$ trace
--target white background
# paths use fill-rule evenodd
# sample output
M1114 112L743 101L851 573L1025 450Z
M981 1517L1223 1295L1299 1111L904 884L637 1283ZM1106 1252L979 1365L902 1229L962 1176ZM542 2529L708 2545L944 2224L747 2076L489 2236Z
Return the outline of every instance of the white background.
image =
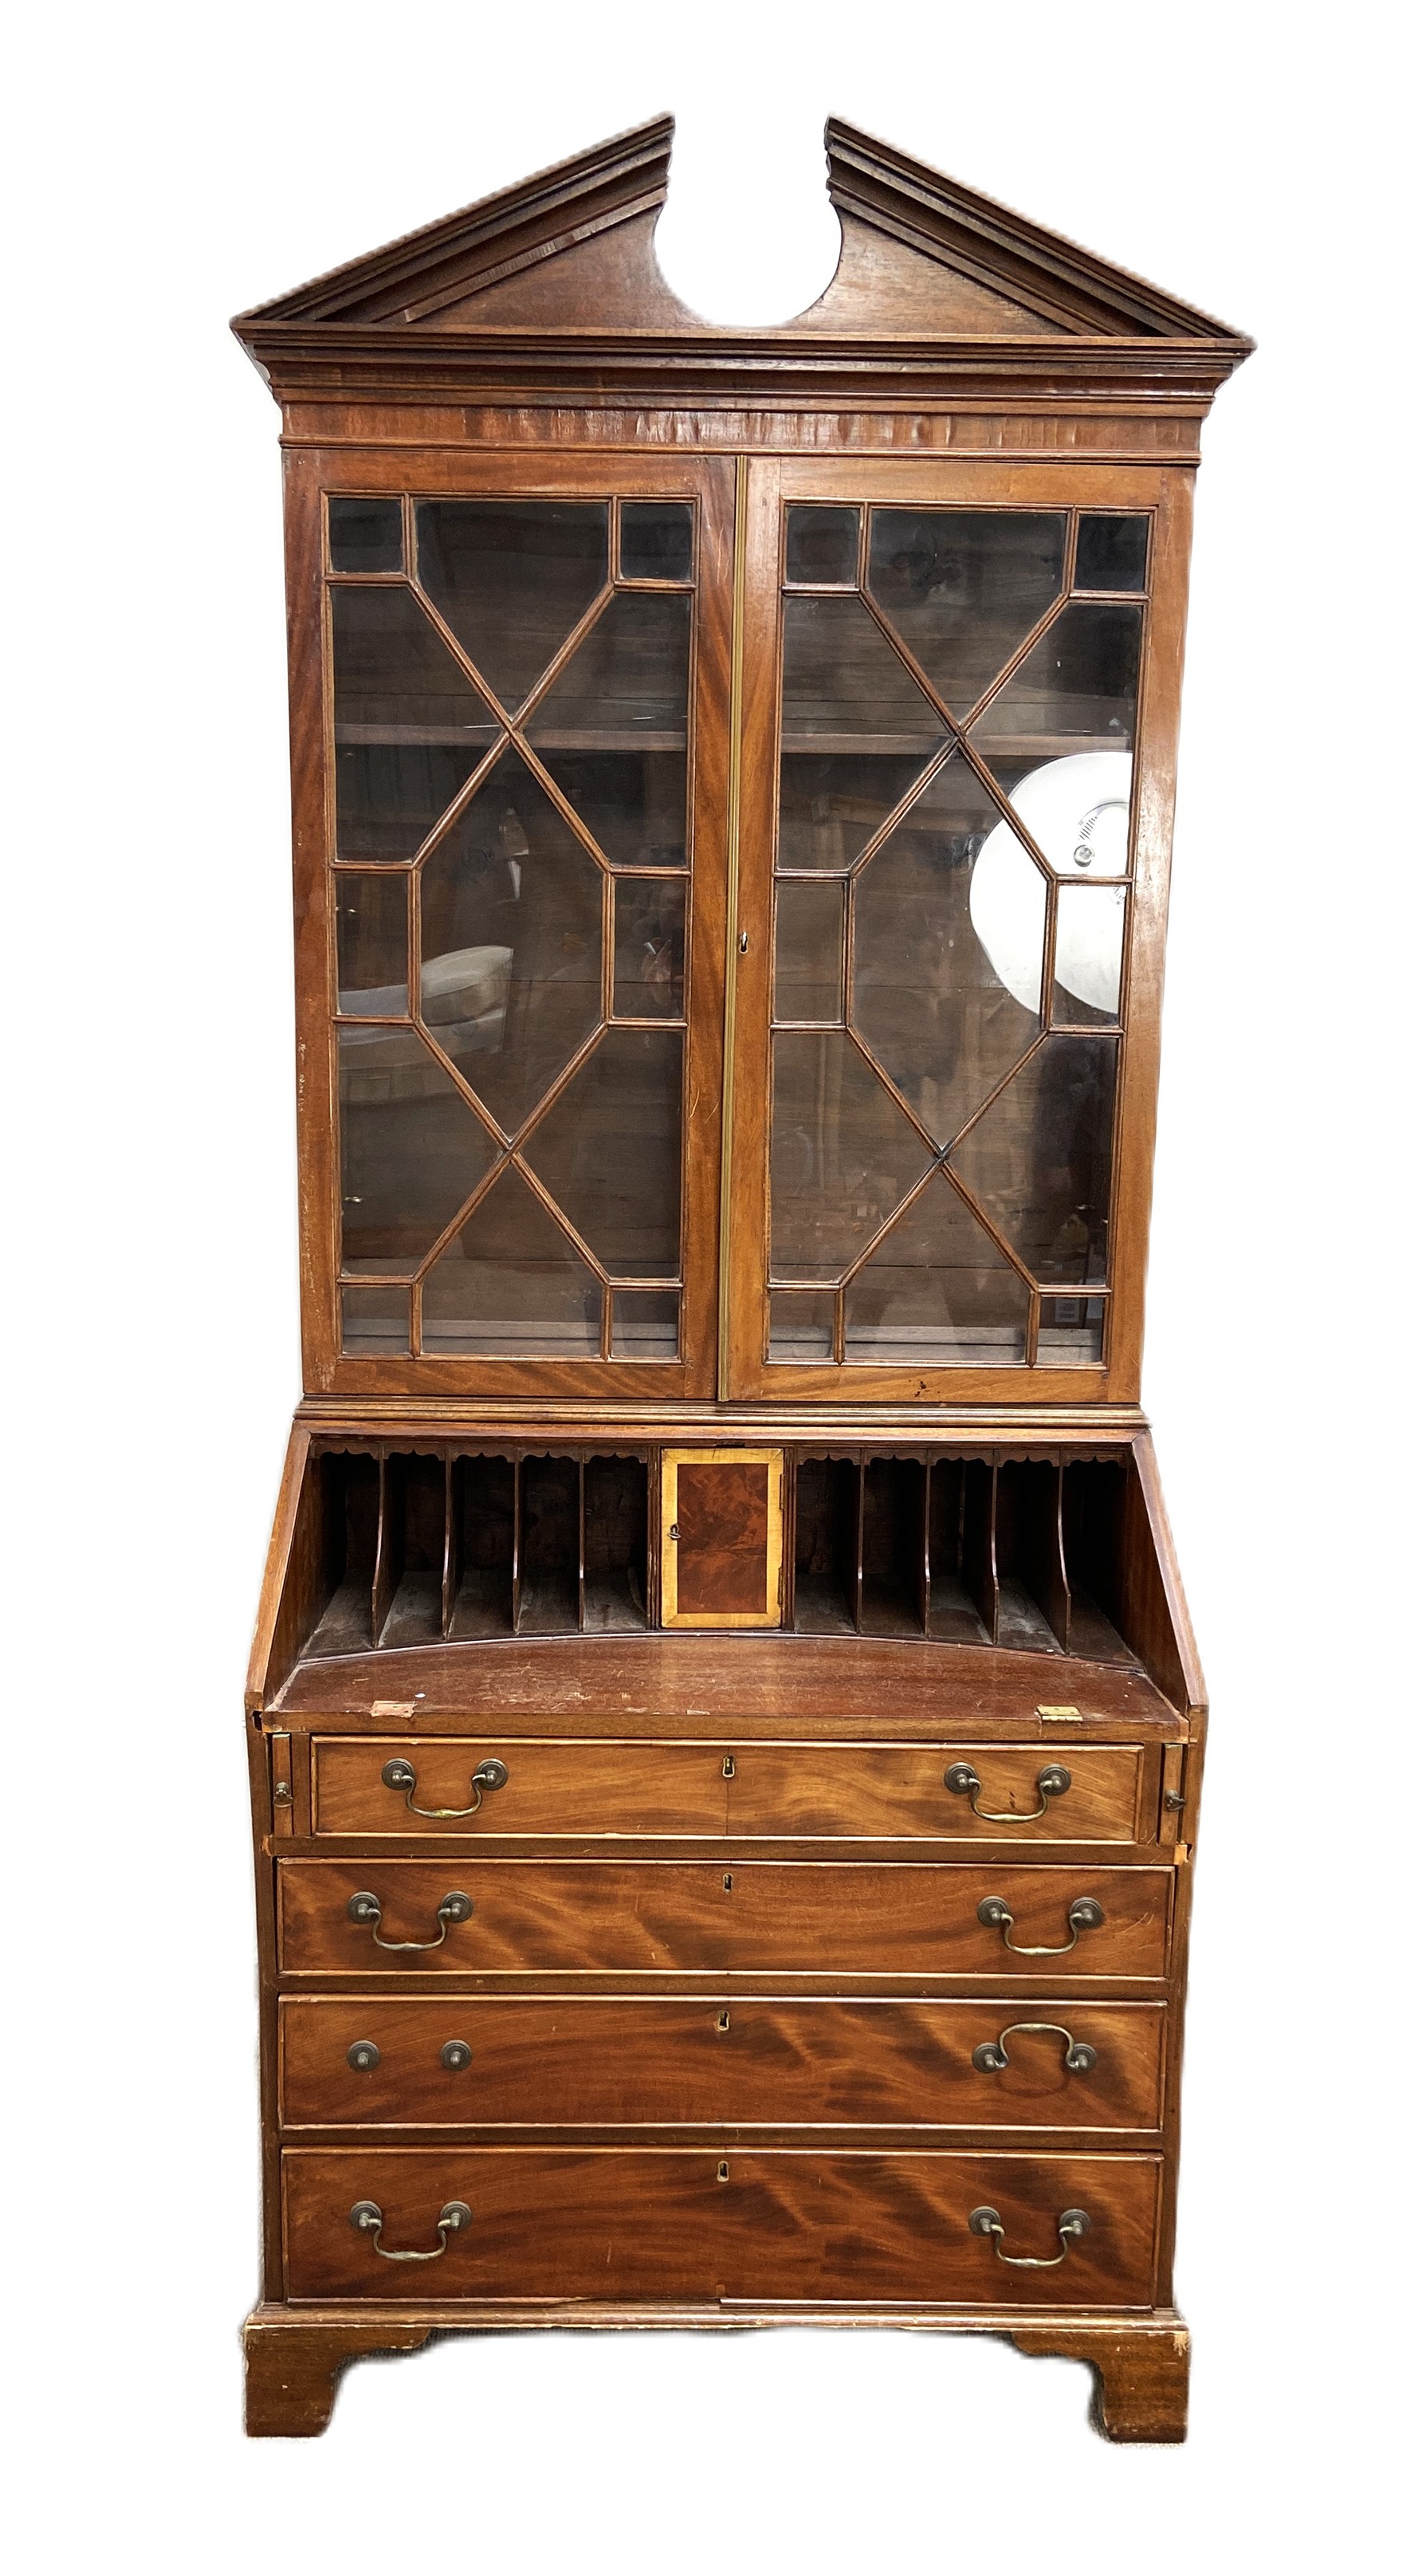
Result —
M9 1501L3 1931L17 2172L0 2206L26 2569L594 2570L1093 2569L1404 2564L1411 2272L1426 2213L1407 2089L1422 2049L1426 1897L1392 1910L1422 1830L1421 1557L1405 1526L1421 1478L1407 1410L1423 1333L1417 1233L1420 485L1400 349L1417 347L1418 284L1400 261L1412 160L1403 14L1382 7L965 5L469 6L110 4L29 11L10 119L6 536L6 951ZM836 258L819 131L832 109L1257 335L1261 351L1221 395L1206 433L1190 630L1145 1390L1215 1705L1190 2010L1179 2290L1197 2340L1188 2449L1111 2450L1086 2428L1087 2373L967 2340L881 2336L465 2340L349 2375L322 2443L243 2442L237 2329L257 2283L255 2022L241 1680L297 1364L284 662L276 409L226 328L227 315L668 107L680 122L660 257L684 298L721 320L779 318L812 300Z

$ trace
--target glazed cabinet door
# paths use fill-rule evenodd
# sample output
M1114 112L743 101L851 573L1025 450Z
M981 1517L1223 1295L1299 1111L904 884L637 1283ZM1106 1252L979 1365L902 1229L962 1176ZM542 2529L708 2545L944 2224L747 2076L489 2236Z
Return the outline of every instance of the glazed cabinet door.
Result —
M1134 1389L1157 1039L1156 932L1166 881L1187 507L1180 479L1156 468L856 460L753 462L748 470L737 690L744 710L736 878L734 1121L728 1156L729 1267L724 1340L724 1391L739 1396L1085 1401Z
M292 459L289 491L308 1384L319 1388L583 1397L707 1395L714 1390L733 469L721 462L408 450L307 452Z

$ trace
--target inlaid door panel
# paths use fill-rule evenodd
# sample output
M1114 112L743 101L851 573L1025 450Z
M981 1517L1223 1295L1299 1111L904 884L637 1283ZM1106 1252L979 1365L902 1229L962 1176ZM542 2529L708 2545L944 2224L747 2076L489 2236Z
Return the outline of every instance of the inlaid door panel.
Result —
M817 2151L509 2148L478 2150L290 2150L283 2156L284 2246L291 2298L478 2300L780 2300L1065 2305L1150 2302L1162 2171L1157 2157L839 2153ZM434 2253L421 2271L395 2254ZM990 2213L997 2232L971 2226L972 2213ZM1007 2268L1008 2258L1029 2257L1046 2268Z
M279 1862L279 1965L285 1973L362 1973L538 1971L673 1973L949 1974L1054 1984L1062 1978L1162 1978L1165 1973L1172 1873L1168 1869L864 1862L732 1863L507 1861L469 1854L438 1861Z
M740 1995L726 1999L483 1997L285 1997L279 2006L281 2116L286 2127L383 2126L446 2127L910 2126L1152 2132L1158 2126L1165 2010L1161 2004L1053 2004L1002 1998L977 2003L803 2000Z

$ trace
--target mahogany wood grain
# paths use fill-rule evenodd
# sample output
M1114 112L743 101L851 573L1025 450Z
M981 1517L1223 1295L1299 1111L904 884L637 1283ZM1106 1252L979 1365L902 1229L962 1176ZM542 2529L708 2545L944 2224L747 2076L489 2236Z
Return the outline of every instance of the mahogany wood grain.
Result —
M1192 480L1207 406L1251 344L1224 325L842 123L828 124L829 188L844 234L836 278L809 312L776 329L722 330L685 311L660 276L653 247L673 129L660 117L244 316L235 327L282 404L288 560L303 1376L248 1676L248 1739L259 1923L266 2297L247 2327L251 2431L319 2432L343 2362L448 2329L883 2324L994 2332L1092 2365L1111 2439L1182 2439L1189 2346L1171 2289L1187 1925L1205 1694L1138 1393ZM342 1355L339 1345L332 850L334 752L324 646L326 495L687 499L698 511L681 1354L675 1362ZM1153 590L1142 680L1107 1342L1101 1366L951 1369L767 1365L764 1304L782 513L789 500L1151 514ZM369 1650L400 1590L403 1480L425 1449L452 1496L451 1439L483 1452L642 1458L650 1533L613 1552L614 1588L660 1617L659 1452L763 1446L849 1462L859 1501L843 1570L855 1633L461 1638ZM970 1461L969 1583L990 1645L901 1634L936 1623L926 1492L949 1449ZM302 1660L341 1555L314 1468L364 1449L385 1508L350 1548L361 1618L334 1618L323 1657ZM1070 1554L1064 1520L1034 1506L1075 1448L1127 1470L1112 1532ZM432 1804L463 1804L476 1758L498 1749L512 1776L472 1818L419 1819L378 1778L399 1749ZM359 2196L382 2202L389 2241L430 2248L447 2197L469 2200L476 2224L427 2267L385 2263L347 2215ZM940 1784L951 1758L974 1760L986 1808L1024 1809L1047 1757L1074 1775L1043 1819L984 1823ZM436 1950L383 1953L345 1911L353 1889L376 1889L390 1938L432 1939L440 1897L463 1885L476 1909ZM966 2220L985 2201L1000 2209L1006 2251L1053 2255L1061 2210L1088 2209L1092 2232L1052 2269L1009 2269ZM417 1552L455 1625L462 1549L448 1503L442 1550ZM1016 1957L974 1910L991 1893L1050 1957ZM1061 2023L1096 2049L1094 2070L1070 2075L1056 2036L1008 2029L1024 2019ZM1064 1653L1005 1651L1023 1604L1035 1601ZM1075 1896L1094 1895L1108 1919L1060 1952ZM970 2050L1005 2029L1009 2067L982 2075ZM668 2126L685 2142L614 2146L611 2133ZM644 1859L607 1856L614 1834L647 1836ZM523 1597L518 1513L505 1599ZM450 2037L472 2046L469 2070L438 2065ZM370 2075L347 2064L359 2038L381 2049ZM802 1857L799 1836L864 1848ZM584 1555L568 1588L588 1608Z
M1010 2340L1025 2354L1089 2361L1096 2375L1093 2419L1108 2439L1118 2442L1182 2443L1187 2438L1190 2338L1180 2318L1174 2316L1144 2332L1127 2325L1112 2329L1066 2321L1051 2327L1013 2325Z
M629 2298L1003 2301L1007 2269L988 2238L970 2233L970 2210L990 2204L1003 2221L1005 2253L1052 2258L1059 2250L1056 2221L1070 2207L1088 2211L1091 2229L1053 2269L1013 2271L1017 2299L1031 2309L1073 2296L1087 2306L1149 2304L1162 2165L1157 2157L729 2150L724 2158L707 2149L290 2149L283 2155L284 2241L289 2298L411 2299L410 2265L385 2260L348 2217L357 2201L372 2200L383 2212L383 2239L396 2249L432 2248L438 2211L450 2200L465 2201L474 2217L424 2274L432 2296L569 2300L607 2295L612 2274Z
M717 2304L591 2300L579 2302L481 2302L478 2332L598 2332L635 2330L737 2332L782 2325L1004 2335L1027 2355L1072 2359L1089 2364L1093 2379L1092 2421L1112 2441L1178 2443L1186 2437L1190 2340L1180 2313L1170 2306L1092 2316L1081 2308L1042 2309L1030 2321L1023 2306L983 2303L972 2309L903 2302L857 2303L728 2301ZM468 2306L431 2299L423 2303L260 2304L245 2323L249 2432L283 2436L317 2435L330 2418L337 2380L348 2364L371 2353L415 2350L435 2334L470 2331L477 2322Z
M1161 1980L1166 1971L1173 1871L1162 1867L1108 1868L1094 1861L1065 1867L925 1862L812 1862L516 1861L465 1854L433 1862L281 1860L278 1865L278 1961L284 1974L375 1974L631 1970L653 1975L734 1973L953 1974L1058 1987L1067 1979ZM349 1919L348 1902L358 1892L372 1892L382 1904L381 1939L435 1943L440 1902L452 1891L470 1896L474 1912L429 1950L392 1952L379 1947L369 1925ZM1026 1955L976 1916L979 1902L994 1894L1011 1908L1017 1945L1054 1945L1054 1955ZM1080 1896L1096 1899L1105 1919L1068 1948L1067 1911Z
M1054 2004L1003 1997L975 2003L708 1996L693 1999L522 1997L286 1997L279 2007L281 2115L286 2128L407 2127L903 2127L1154 2132L1158 2121L1165 2015L1161 2004ZM1036 2021L1065 2026L1096 2054L1091 2070L1070 2071L1063 2031L1014 2027ZM982 2072L972 2053L1004 2032L1006 2067ZM446 2067L440 2051L454 2039L471 2050L469 2065ZM374 2067L353 2067L347 2052L368 2042L379 2051Z
M379 2322L363 2326L352 2322L324 2325L304 2319L300 2324L278 2303L255 2311L245 2325L246 2407L245 2430L252 2437L300 2438L321 2435L330 2420L338 2376L352 2361L376 2353L411 2352L426 2343L432 2330L428 2323Z
M1087 1741L1095 1728L1112 1734L1183 1735L1184 1722L1144 1674L1109 1665L935 1641L772 1635L663 1635L501 1640L355 1655L297 1666L269 1706L281 1723L309 1717L388 1733L396 1708L425 1730L466 1732L477 1708L492 1727L526 1717L559 1722L569 1733L660 1732L705 1717L754 1733L867 1734L942 1739L952 1729L1039 1739L1046 1724L1036 1713L1043 1706L1077 1708L1078 1719L1049 1723L1052 1741Z
M1144 1755L1140 1748L1087 1748L1068 1763L1072 1785L1037 1814L1044 1745L1003 1746L951 1740L932 1747L747 1743L732 1737L696 1743L555 1741L501 1736L488 1738L319 1738L313 1743L314 1829L318 1835L507 1837L621 1835L890 1839L905 1836L1000 1842L1134 1842ZM968 1761L980 1777L984 1817L944 1785L945 1770ZM492 1755L510 1772L504 1788L486 1792L472 1814L474 1771ZM417 1774L414 1808L380 1776L393 1757L408 1760ZM455 1809L445 1817L422 1814L422 1807Z

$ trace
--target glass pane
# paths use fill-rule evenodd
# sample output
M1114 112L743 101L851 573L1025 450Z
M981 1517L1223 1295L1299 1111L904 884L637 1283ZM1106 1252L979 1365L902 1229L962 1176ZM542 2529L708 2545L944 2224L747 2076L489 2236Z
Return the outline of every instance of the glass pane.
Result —
M1077 590L1109 590L1142 591L1146 583L1149 520L1146 515L1081 515L1076 553L1075 586Z
M671 1360L678 1357L680 1299L677 1292L613 1292L611 1357L632 1359Z
M848 867L947 737L943 726L858 599L792 597L785 602L784 653L778 866L838 870Z
M943 724L860 600L853 597L790 597L785 601L782 723L784 754L919 753L923 763L948 738Z
M612 864L680 864L684 861L690 608L688 596L618 593L536 711L527 730L540 758Z
M1127 749L1082 753L1018 769L1008 798L1029 839L1054 872L1074 884L1089 878L1125 877L1129 872L1129 828L1133 781L1133 755ZM1011 764L995 764L998 782L1008 780Z
M1029 1291L947 1181L935 1174L846 1291L846 1361L907 1366L1006 1366L1024 1362Z
M684 750L631 752L603 751L585 755L552 751L544 744L538 746L541 761L612 866L684 866L686 855L686 758Z
M845 887L838 879L828 882L782 880L776 892L776 1018L781 1021L843 1021L843 975Z
M1105 1301L1097 1298L1048 1298L1041 1301L1038 1347L1039 1364L1064 1367L1097 1366L1103 1358Z
M527 729L532 743L561 751L682 750L687 730L690 601L686 596L616 592L576 652L538 704Z
M777 1278L833 1280L840 1275L927 1167L930 1159L922 1141L846 1035L779 1034L775 1039L772 1151L772 1272Z
M682 1018L684 1007L684 882L636 878L619 881L615 889L614 1015L627 1018Z
M338 1031L342 1210L342 1268L348 1272L412 1272L488 1170L496 1148L451 1078L415 1030L346 1025Z
M691 505L684 503L643 503L623 502L620 515L620 568L623 578L685 582L692 578L693 542L693 515Z
M410 1292L406 1288L344 1288L341 1293L343 1351L347 1354L405 1358L410 1356Z
M794 744L782 759L777 854L779 868L846 872L926 766L921 752L889 757L826 756L802 751Z
M400 572L403 568L402 506L398 498L331 497L328 502L329 553L333 571L341 573Z
M830 1291L773 1291L769 1299L769 1360L776 1364L829 1362L834 1357L834 1294Z
M895 831L853 882L854 1025L937 1142L943 1145L960 1130L1037 1038L1046 917L1046 881L967 764L957 755L942 768ZM996 945L988 950L978 897L983 861L976 854L1000 836L1014 845L1012 893L995 916Z
M1066 884L1059 889L1052 1016L1055 1021L1082 1024L1118 1020L1121 970L1127 888L1118 885Z
M682 1037L676 1032L610 1030L541 1120L525 1148L525 1157L607 1272L625 1278L676 1279L679 1275L682 1072Z
M364 859L406 862L413 857L466 782L494 734L494 727L476 726L467 750L453 745L338 741L336 756L337 857L349 860Z
M975 724L970 737L978 748L1028 754L1066 750L1075 736L1082 752L1131 748L1135 726L1142 611L1138 606L1073 602L1062 612Z
M1057 595L1063 580L1066 519L1062 513L879 509L872 512L869 589L954 714L968 714Z
M331 590L332 616L338 857L405 860L413 855L497 735L494 721L410 592L352 585Z
M608 570L607 504L528 501L450 501L420 504L416 510L419 580L497 697L510 709L520 705L606 582Z
M343 873L334 878L340 1012L375 1017L405 1017L410 1007L408 984L408 873L394 874Z
M473 800L422 864L419 887L423 1014L442 1047L509 1134L513 1134L601 1020L602 874L514 751L503 757Z
M599 1356L601 1292L597 1279L518 1173L508 1168L495 1182L464 1227L426 1277L423 1290L422 1350L441 1354L540 1355L580 1359Z
M855 584L857 579L860 512L857 508L820 505L791 505L787 512L786 555L786 579L790 584Z
M1034 1275L1046 1284L1105 1282L1117 1049L1115 1037L1053 1035L1009 1083L956 1149L952 1161L977 1200Z

